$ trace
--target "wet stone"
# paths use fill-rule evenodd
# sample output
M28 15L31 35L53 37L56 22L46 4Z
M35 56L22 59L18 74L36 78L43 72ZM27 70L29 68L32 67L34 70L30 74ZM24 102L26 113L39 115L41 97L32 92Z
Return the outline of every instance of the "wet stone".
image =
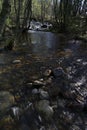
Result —
M76 101L71 101L71 102L67 104L67 107L74 111L81 112L82 112L84 108L84 104L81 104Z
M15 119L19 120L19 118L22 112L22 109L16 106L12 107L10 111L10 115Z
M76 100L77 102L84 105L85 103L84 97L83 97L79 95L77 95Z
M49 105L49 101L45 100L41 100L36 104L36 108L39 114L40 113L46 120L50 121L48 120L51 120L54 112L52 107Z
M68 87L66 86L60 90L63 90L61 91L60 91L63 97L68 99L72 99L75 100L76 99L76 95L75 90L71 90L69 85Z
M46 84L51 84L53 79L53 76L49 77L46 81Z
M26 43L21 44L24 46L25 46L28 44Z
M39 89L40 97L42 99L49 99L49 95L48 92L41 89Z
M81 129L80 128L80 127L76 125L72 125L70 128L70 130L83 130Z
M32 90L32 94L38 94L39 92L39 90L35 88Z
M3 117L0 121L0 130L16 130L14 129L15 123L15 122L12 118L12 117L8 115L8 116Z
M51 75L52 71L51 69L47 69L46 71L45 69L44 76L46 76L47 77Z
M70 87L71 86L67 86L65 81L61 80L55 79L55 83L54 81L50 86L48 90L50 97L56 97L60 94L62 96L66 98L71 98L72 96L70 91L68 91Z
M50 88L49 86L48 92L50 97L53 98L57 97L59 95L60 89L56 84L53 84Z
M66 100L62 99L61 100L58 96L57 101L57 107L60 108L65 108L66 102Z
M41 120L39 118L39 114L34 110L36 109L34 109L31 107L29 108L25 111L23 113L20 118L19 123L20 121L20 127L24 130L26 130L24 128L28 129L27 128L30 130L37 130L38 128L39 127L40 127Z
M6 110L9 109L14 103L15 102L14 97L10 92L6 91L0 91L0 113L8 111Z
M38 84L42 85L44 83L38 80L35 80L34 83L34 85L38 85Z
M30 130L30 127L29 126L25 124L21 124L20 128L22 129L20 130Z
M75 116L75 114L73 113L68 112L70 111L64 111L66 110L62 111L62 115L61 113L60 116L64 121L66 123L72 123Z
M45 80L42 78L38 80L41 81L43 82Z
M36 79L33 83L32 87L37 88L43 87L45 84L44 82L37 80Z
M44 126L41 126L40 130L46 130Z
M58 68L53 69L53 74L55 78L61 77L62 76L66 76L66 75L62 67L58 67Z
M13 63L16 64L21 63L21 60L14 60Z

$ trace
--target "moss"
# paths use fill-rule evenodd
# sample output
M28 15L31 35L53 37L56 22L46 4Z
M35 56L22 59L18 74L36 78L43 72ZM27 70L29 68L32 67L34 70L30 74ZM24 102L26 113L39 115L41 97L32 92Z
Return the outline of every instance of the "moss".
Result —
M14 44L14 38L10 38L12 39L7 39L6 44L4 47L5 50L13 50Z
M0 122L0 129L3 130L13 130L14 124L15 124L13 119L9 116L5 116Z

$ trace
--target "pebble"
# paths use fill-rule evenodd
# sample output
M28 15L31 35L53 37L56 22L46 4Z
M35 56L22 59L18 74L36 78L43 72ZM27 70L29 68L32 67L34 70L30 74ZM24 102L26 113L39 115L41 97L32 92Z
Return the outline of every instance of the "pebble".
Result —
M21 60L14 60L13 62L14 64L21 63Z

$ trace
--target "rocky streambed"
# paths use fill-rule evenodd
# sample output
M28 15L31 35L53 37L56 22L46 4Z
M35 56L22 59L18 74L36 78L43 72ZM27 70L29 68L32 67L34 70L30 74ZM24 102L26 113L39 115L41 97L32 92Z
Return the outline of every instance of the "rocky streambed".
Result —
M28 48L26 44L25 46L26 47L22 49L17 51L9 52L2 54L0 54L2 59L4 59L0 61L0 130L86 130L87 128L87 57L86 53L87 55L86 49L83 53L80 48L74 51L72 47L60 50L55 53L54 52L44 56L38 54L31 53L31 51L29 51L30 47Z
M12 63L11 66L10 70L8 70L1 74L2 79L5 80L4 83L1 80L0 103L0 129L5 130L10 130L14 129L21 130L71 130L86 130L87 128L87 78L86 80L87 73L86 69L87 65L87 61L81 58L77 57L73 57L69 59L61 59L61 67L60 64L60 59L55 58L55 63L52 59L46 62L37 61L37 59L35 64L29 63L26 59L26 65L25 63L21 65L21 62L15 61L15 63ZM8 69L8 66L4 66L7 67Z

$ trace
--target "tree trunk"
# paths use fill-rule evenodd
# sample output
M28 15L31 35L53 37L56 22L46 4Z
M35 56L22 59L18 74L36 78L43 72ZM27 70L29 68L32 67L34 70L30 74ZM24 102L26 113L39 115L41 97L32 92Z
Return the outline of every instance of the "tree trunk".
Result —
M3 0L2 9L0 15L0 35L1 37L5 26L5 23L7 18L10 13L11 6L10 5L10 0Z
M22 26L23 27L29 28L30 24L31 17L32 13L32 0L27 0L25 4L24 14L24 18Z

